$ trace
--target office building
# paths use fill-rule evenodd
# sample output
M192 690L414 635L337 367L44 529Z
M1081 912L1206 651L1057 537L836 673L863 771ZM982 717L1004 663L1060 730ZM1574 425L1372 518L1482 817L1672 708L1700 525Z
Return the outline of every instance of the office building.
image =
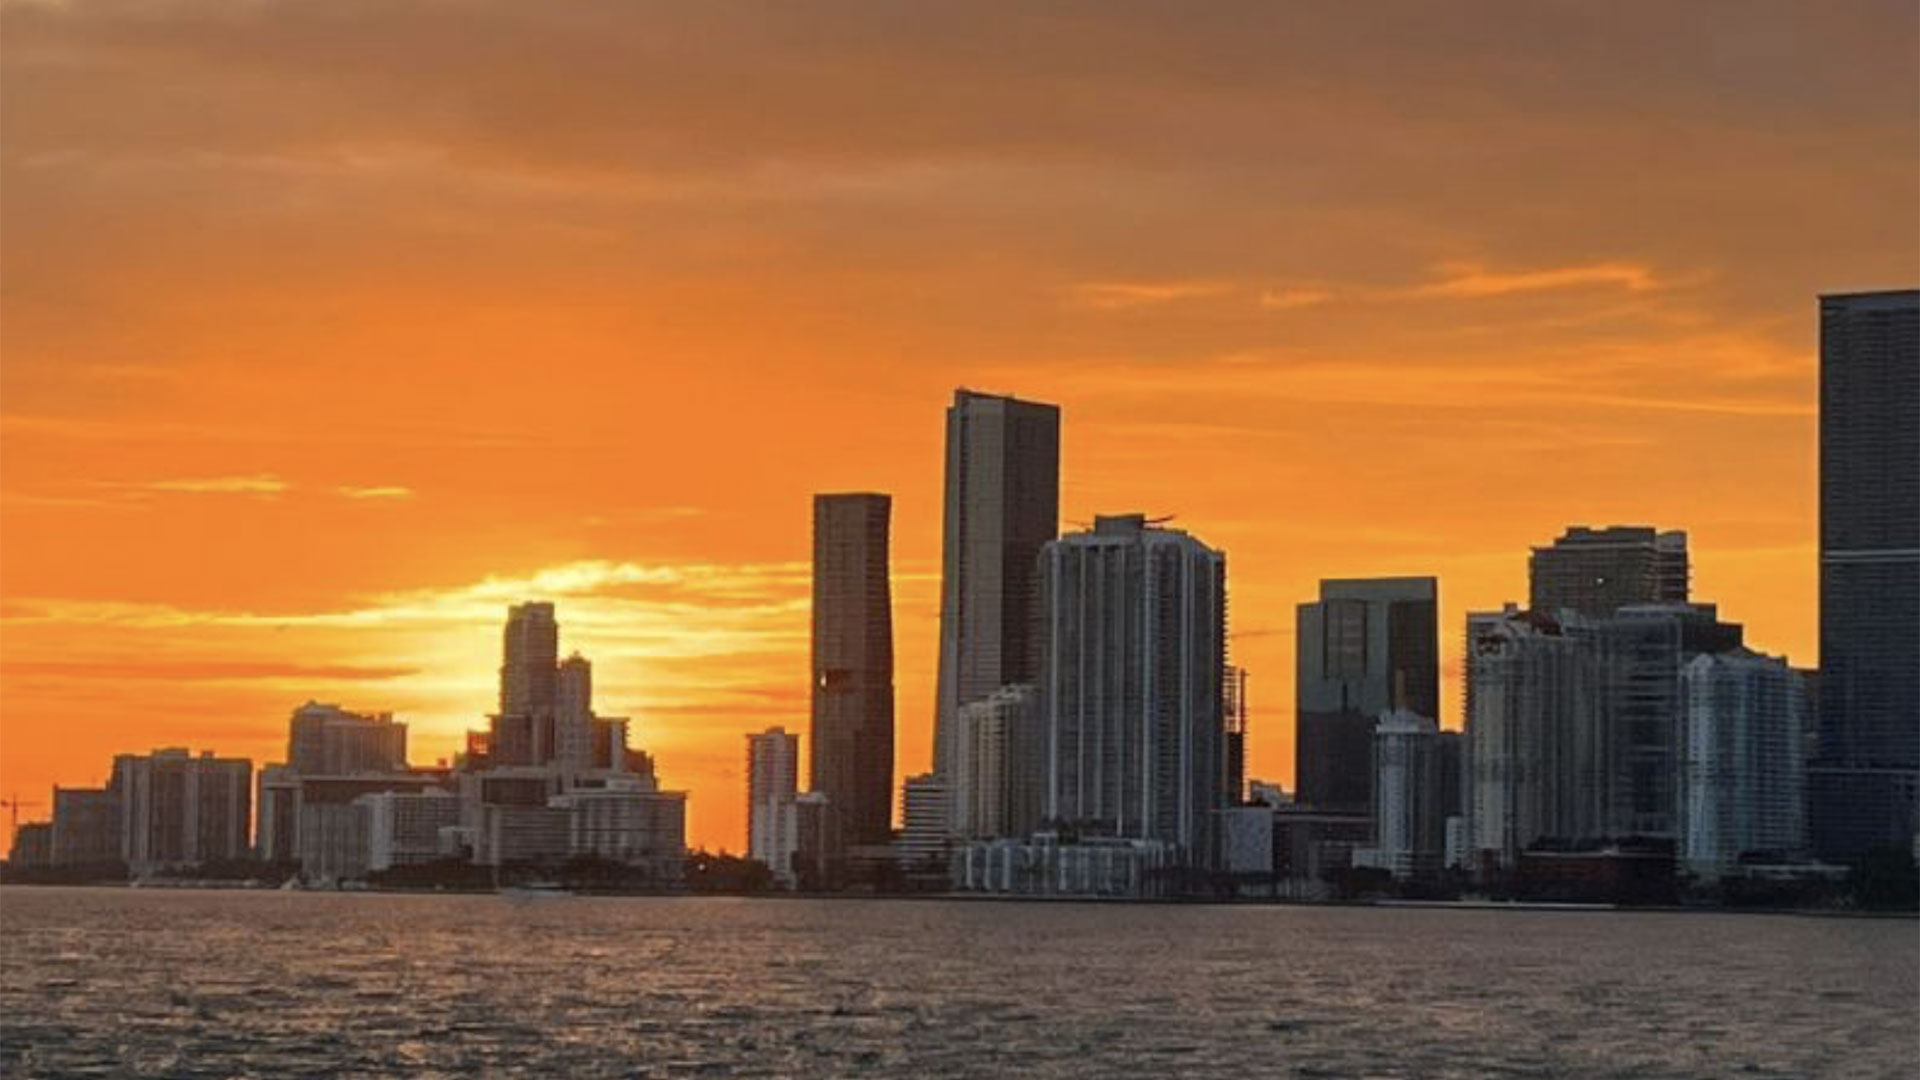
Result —
M299 860L298 830L301 778L284 764L264 765L257 775L255 842L255 856L268 863L291 863Z
M310 701L294 710L289 725L287 768L305 775L344 775L397 772L406 769L406 725L394 721L391 713L359 714L336 705Z
M1247 673L1244 668L1229 665L1224 677L1223 688L1223 700L1225 739L1226 792L1229 805L1237 805L1244 801L1246 793L1247 713Z
M1599 529L1573 525L1550 546L1532 548L1529 566L1531 609L1552 614L1565 609L1590 617L1603 617L1629 605L1687 603L1689 595L1689 566L1686 534L1682 531L1659 531L1645 526L1616 526Z
M793 813L795 842L792 861L793 887L801 889L823 889L836 884L836 873L845 852L831 801L823 793L806 792L794 796Z
M620 777L607 780L604 786L574 788L550 800L549 807L569 813L567 852L574 857L586 857L641 870L657 885L680 881L686 852L685 839L686 792L660 792L651 777Z
M1820 299L1820 650L1819 749L1809 775L1814 846L1821 859L1849 862L1877 849L1913 850L1920 783L1920 290L1828 295Z
M1035 575L1041 548L1058 534L1060 443L1060 411L1057 406L960 389L947 411L941 615L935 722L935 771L945 776L950 769L959 707L987 697L1003 686L1034 682L1038 670L1038 596Z
M747 735L748 815L748 855L768 867L778 882L791 886L794 877L793 858L799 842L796 807L799 751L798 737L774 726L765 732Z
M531 602L510 607L503 637L503 661L500 671L499 712L492 718L491 761L499 765L533 765L551 761L555 753L559 671L558 630L553 603Z
M1765 856L1776 863L1800 856L1806 844L1802 734L1806 704L1803 680L1784 660L1744 650L1694 657L1681 672L1684 715L1680 771L1678 856L1683 866L1698 878L1713 880L1735 871L1743 856Z
M1040 690L1048 762L1045 818L1083 836L1156 841L1177 847L1189 866L1211 866L1216 857L1217 813L1227 805L1222 678L1226 669L1226 557L1184 532L1152 525L1140 514L1098 517L1092 530L1063 537L1042 549L1043 655Z
M593 768L596 760L592 700L592 671L590 661L575 652L557 665L555 680L554 741L554 762L562 768L574 771L583 771Z
M849 844L884 844L890 841L894 724L893 648L889 570L890 497L883 494L818 494L813 501L812 688L810 787L832 799Z
M1372 751L1374 726L1380 713L1402 708L1438 720L1439 690L1437 579L1430 577L1322 580L1318 602L1300 604L1297 613L1296 797L1301 804L1334 810L1366 812L1372 804Z
M252 769L247 759L216 758L210 750L197 757L177 747L142 755L124 754L116 757L110 791L120 810L120 856L136 874L241 858L249 853Z

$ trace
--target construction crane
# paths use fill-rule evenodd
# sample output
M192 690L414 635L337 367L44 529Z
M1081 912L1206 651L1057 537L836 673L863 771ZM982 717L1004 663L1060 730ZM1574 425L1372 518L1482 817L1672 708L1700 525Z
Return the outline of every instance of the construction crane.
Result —
M19 813L22 808L42 806L38 801L21 801L16 793L3 800L0 800L0 807L7 807L10 813L10 835L18 832L19 823Z

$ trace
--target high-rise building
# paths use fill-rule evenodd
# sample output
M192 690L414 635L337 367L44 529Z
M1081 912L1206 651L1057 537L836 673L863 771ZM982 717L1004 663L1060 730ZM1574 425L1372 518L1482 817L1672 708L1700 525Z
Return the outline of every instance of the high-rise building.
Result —
M1364 813L1372 804L1372 752L1374 728L1379 714L1401 708L1438 720L1439 674L1437 579L1432 577L1322 580L1319 601L1299 605L1297 615L1296 799L1303 805Z
M247 759L217 758L209 750L196 757L184 749L164 749L148 755L117 755L109 791L120 809L121 857L135 873L242 858L249 852L252 767Z
M457 795L444 789L431 788L421 791L382 791L359 796L353 801L366 811L368 845L367 870L377 872L400 866L431 862L445 855L443 844L444 831L458 828L462 809Z
M951 821L957 837L979 839L1026 835L1038 827L1042 819L1045 778L1045 745L1034 686L1022 684L1001 688L985 699L963 705L958 713L948 786L953 803Z
M593 768L596 760L592 700L592 674L590 661L576 652L558 664L555 681L554 742L554 761L564 768L577 771Z
M1084 836L1153 841L1175 846L1189 865L1210 866L1216 859L1217 813L1227 805L1223 687L1227 601L1225 556L1184 532L1150 525L1142 514L1097 517L1093 530L1068 535L1045 546L1041 563L1044 626L1040 691L1048 760L1046 818Z
M94 866L116 862L121 859L120 809L112 791L105 789L56 788L54 790L51 841L51 863L57 866Z
M791 885L794 876L793 857L799 841L796 807L798 768L798 736L774 726L763 733L747 735L748 814L748 855L768 867L778 881Z
M1624 608L1605 618L1588 618L1564 608L1555 615L1516 609L1468 616L1467 727L1471 847L1505 867L1514 865L1520 853L1535 843L1676 837L1680 751L1684 720L1680 672L1694 656L1727 652L1741 647L1741 627L1719 621L1713 605L1644 605Z
M1441 766L1439 732L1433 720L1403 709L1382 713L1375 727L1373 754L1375 773L1371 847L1355 853L1354 864L1386 870L1399 880L1430 876L1439 871L1444 851L1444 778Z
M1920 779L1920 290L1828 295L1821 298L1820 473L1820 734L1817 760L1809 771L1813 837L1817 855L1828 860L1854 860L1876 848L1912 849Z
M1686 604L1689 594L1689 568L1686 532L1657 530L1643 526L1613 526L1595 530L1586 526L1572 526L1551 545L1533 548L1530 560L1530 608L1550 614L1566 609L1591 617L1602 617L1631 604Z
M1680 770L1678 856L1690 872L1714 880L1735 869L1742 855L1763 854L1777 858L1799 856L1806 844L1802 728L1806 703L1803 679L1785 661L1744 650L1702 655L1689 662L1681 673L1684 716Z
M403 771L406 767L407 725L395 722L390 713L360 714L336 705L310 701L294 710L289 725L287 767L298 774L335 776Z
M935 728L935 772L948 773L959 707L984 698L1004 686L1034 682L1038 670L1038 594L1035 578L1041 547L1057 536L1059 508L1060 409L1056 406L960 389L947 412L941 624Z
M558 630L553 603L532 601L511 607L503 636L503 661L500 671L500 711L492 718L490 750L493 765L534 765L552 760L556 750L556 715L559 677Z
M882 844L890 842L894 724L893 650L889 571L890 497L881 493L817 494L813 503L812 682L810 787L831 799L848 844Z
M1226 788L1229 805L1238 805L1244 800L1246 791L1246 766L1248 711L1247 686L1247 671L1241 667L1229 665L1223 682L1223 707L1224 711Z

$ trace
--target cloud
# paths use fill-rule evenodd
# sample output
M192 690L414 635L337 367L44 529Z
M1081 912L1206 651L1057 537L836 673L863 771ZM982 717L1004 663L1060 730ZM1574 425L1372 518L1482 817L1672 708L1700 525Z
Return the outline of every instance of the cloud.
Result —
M233 494L272 497L292 489L292 484L272 474L256 474L241 476L166 479L153 481L117 484L113 486L137 490L166 493L207 494Z
M82 660L0 660L0 673L10 678L50 677L92 680L222 681L359 680L392 680L418 674L418 668L394 665L315 664L271 661L103 659Z
M357 500L401 500L414 498L414 493L412 489L402 486L378 486L366 487L342 486L334 489L335 493L347 498Z
M1233 286L1227 283L1212 281L1167 281L1163 282L1106 282L1076 284L1067 290L1070 301L1077 306L1106 310L1117 310L1160 305L1200 298L1218 296L1232 291Z
M1264 290L1257 301L1260 308L1271 310L1289 310L1316 306L1327 302L1333 298L1333 294L1330 290L1319 288L1288 288Z
M1613 287L1633 292L1648 291L1665 285L1648 267L1632 263L1603 262L1526 271L1496 272L1476 264L1464 263L1447 264L1439 268L1445 276L1441 280L1417 287L1412 293L1417 296L1475 298L1578 288Z

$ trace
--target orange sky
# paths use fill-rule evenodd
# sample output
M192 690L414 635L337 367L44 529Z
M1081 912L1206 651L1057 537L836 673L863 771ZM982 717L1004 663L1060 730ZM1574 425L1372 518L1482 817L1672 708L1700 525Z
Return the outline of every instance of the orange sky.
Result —
M526 598L557 602L564 644L594 659L600 711L631 714L667 785L691 789L691 840L738 850L744 841L743 734L776 723L804 732L810 494L843 488L893 492L900 775L928 764L935 654L943 406L961 383L1064 406L1063 517L1133 510L1165 515L1228 553L1235 656L1252 671L1252 776L1291 779L1292 608L1325 576L1431 573L1442 577L1446 725L1458 726L1457 645L1465 612L1525 595L1525 552L1571 523L1645 522L1692 532L1696 587L1765 650L1815 660L1815 293L1920 282L1916 14L1908 2L1442 6L1388 3L1350 12L1227 5L1174 17L1137 3L1022 5L988 17L974 6L526 4L35 2L0 7L0 791L45 803L50 785L100 783L113 752L182 744L277 760L291 708L311 697L403 715L420 762L447 754L491 705L505 607Z

